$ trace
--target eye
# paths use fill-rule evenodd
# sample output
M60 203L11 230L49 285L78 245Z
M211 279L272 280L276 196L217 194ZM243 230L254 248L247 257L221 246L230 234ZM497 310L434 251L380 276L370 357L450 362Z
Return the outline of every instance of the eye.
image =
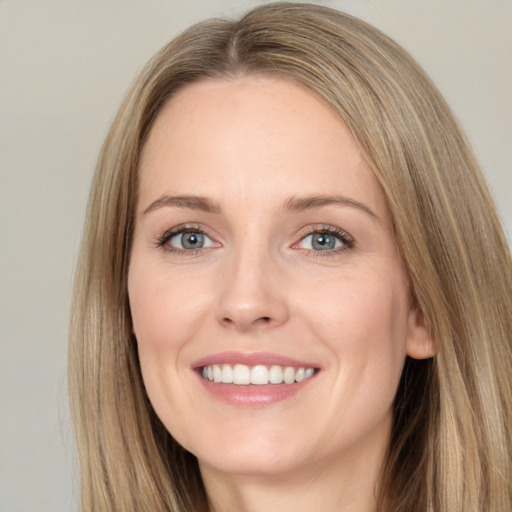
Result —
M161 236L157 238L156 245L170 252L192 253L212 247L217 247L220 245L213 240L200 229L195 227L181 226L177 226L167 231Z
M337 252L351 248L354 246L354 241L348 234L337 228L330 227L327 227L311 232L302 238L294 247L297 248L309 251L322 252Z
M182 231L170 237L167 242L167 245L176 249L185 250L195 250L214 246L214 243L207 235L200 231Z
M331 250L339 247L341 244L340 240L328 233L313 233L303 238L301 242L302 248L304 248L322 251Z

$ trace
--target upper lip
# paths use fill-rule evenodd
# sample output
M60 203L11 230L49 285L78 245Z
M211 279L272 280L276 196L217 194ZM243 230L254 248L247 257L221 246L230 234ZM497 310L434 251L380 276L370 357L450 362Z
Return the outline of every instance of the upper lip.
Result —
M223 352L219 353L213 354L204 357L194 362L191 366L196 369L217 364L242 364L248 366L264 365L269 366L273 365L310 368L318 368L318 365L309 361L303 361L283 355L266 352L255 352L251 353L237 352Z

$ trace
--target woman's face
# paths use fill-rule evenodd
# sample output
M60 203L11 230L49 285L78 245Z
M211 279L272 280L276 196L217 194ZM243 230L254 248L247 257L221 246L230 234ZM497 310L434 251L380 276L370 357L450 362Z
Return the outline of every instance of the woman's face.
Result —
M391 218L379 184L362 157L348 129L333 112L308 91L289 82L272 78L241 77L236 79L206 81L183 88L160 112L145 146L140 167L140 191L128 284L130 304L146 390L156 413L176 440L199 458L202 470L237 474L272 474L300 468L373 460L383 455L389 440L393 401L406 354L416 357L430 356L427 334L409 300L407 281L393 235Z

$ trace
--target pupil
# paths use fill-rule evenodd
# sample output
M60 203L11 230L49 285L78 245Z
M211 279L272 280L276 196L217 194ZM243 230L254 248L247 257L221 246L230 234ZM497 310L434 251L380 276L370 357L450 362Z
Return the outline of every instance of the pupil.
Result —
M182 236L182 246L186 249L194 249L201 248L204 244L204 236L200 233L195 233L184 233Z
M335 239L331 235L324 233L318 233L313 235L312 244L313 248L319 250L324 250L333 249L335 246Z

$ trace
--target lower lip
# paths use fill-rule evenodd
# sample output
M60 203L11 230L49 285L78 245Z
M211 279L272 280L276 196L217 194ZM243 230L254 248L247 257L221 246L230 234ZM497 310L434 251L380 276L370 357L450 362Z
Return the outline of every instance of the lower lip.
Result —
M198 376L204 388L217 399L225 403L243 407L265 407L291 398L303 391L305 387L309 385L315 380L316 374L298 383L290 384L247 385L240 385L216 383L210 381L200 376Z

